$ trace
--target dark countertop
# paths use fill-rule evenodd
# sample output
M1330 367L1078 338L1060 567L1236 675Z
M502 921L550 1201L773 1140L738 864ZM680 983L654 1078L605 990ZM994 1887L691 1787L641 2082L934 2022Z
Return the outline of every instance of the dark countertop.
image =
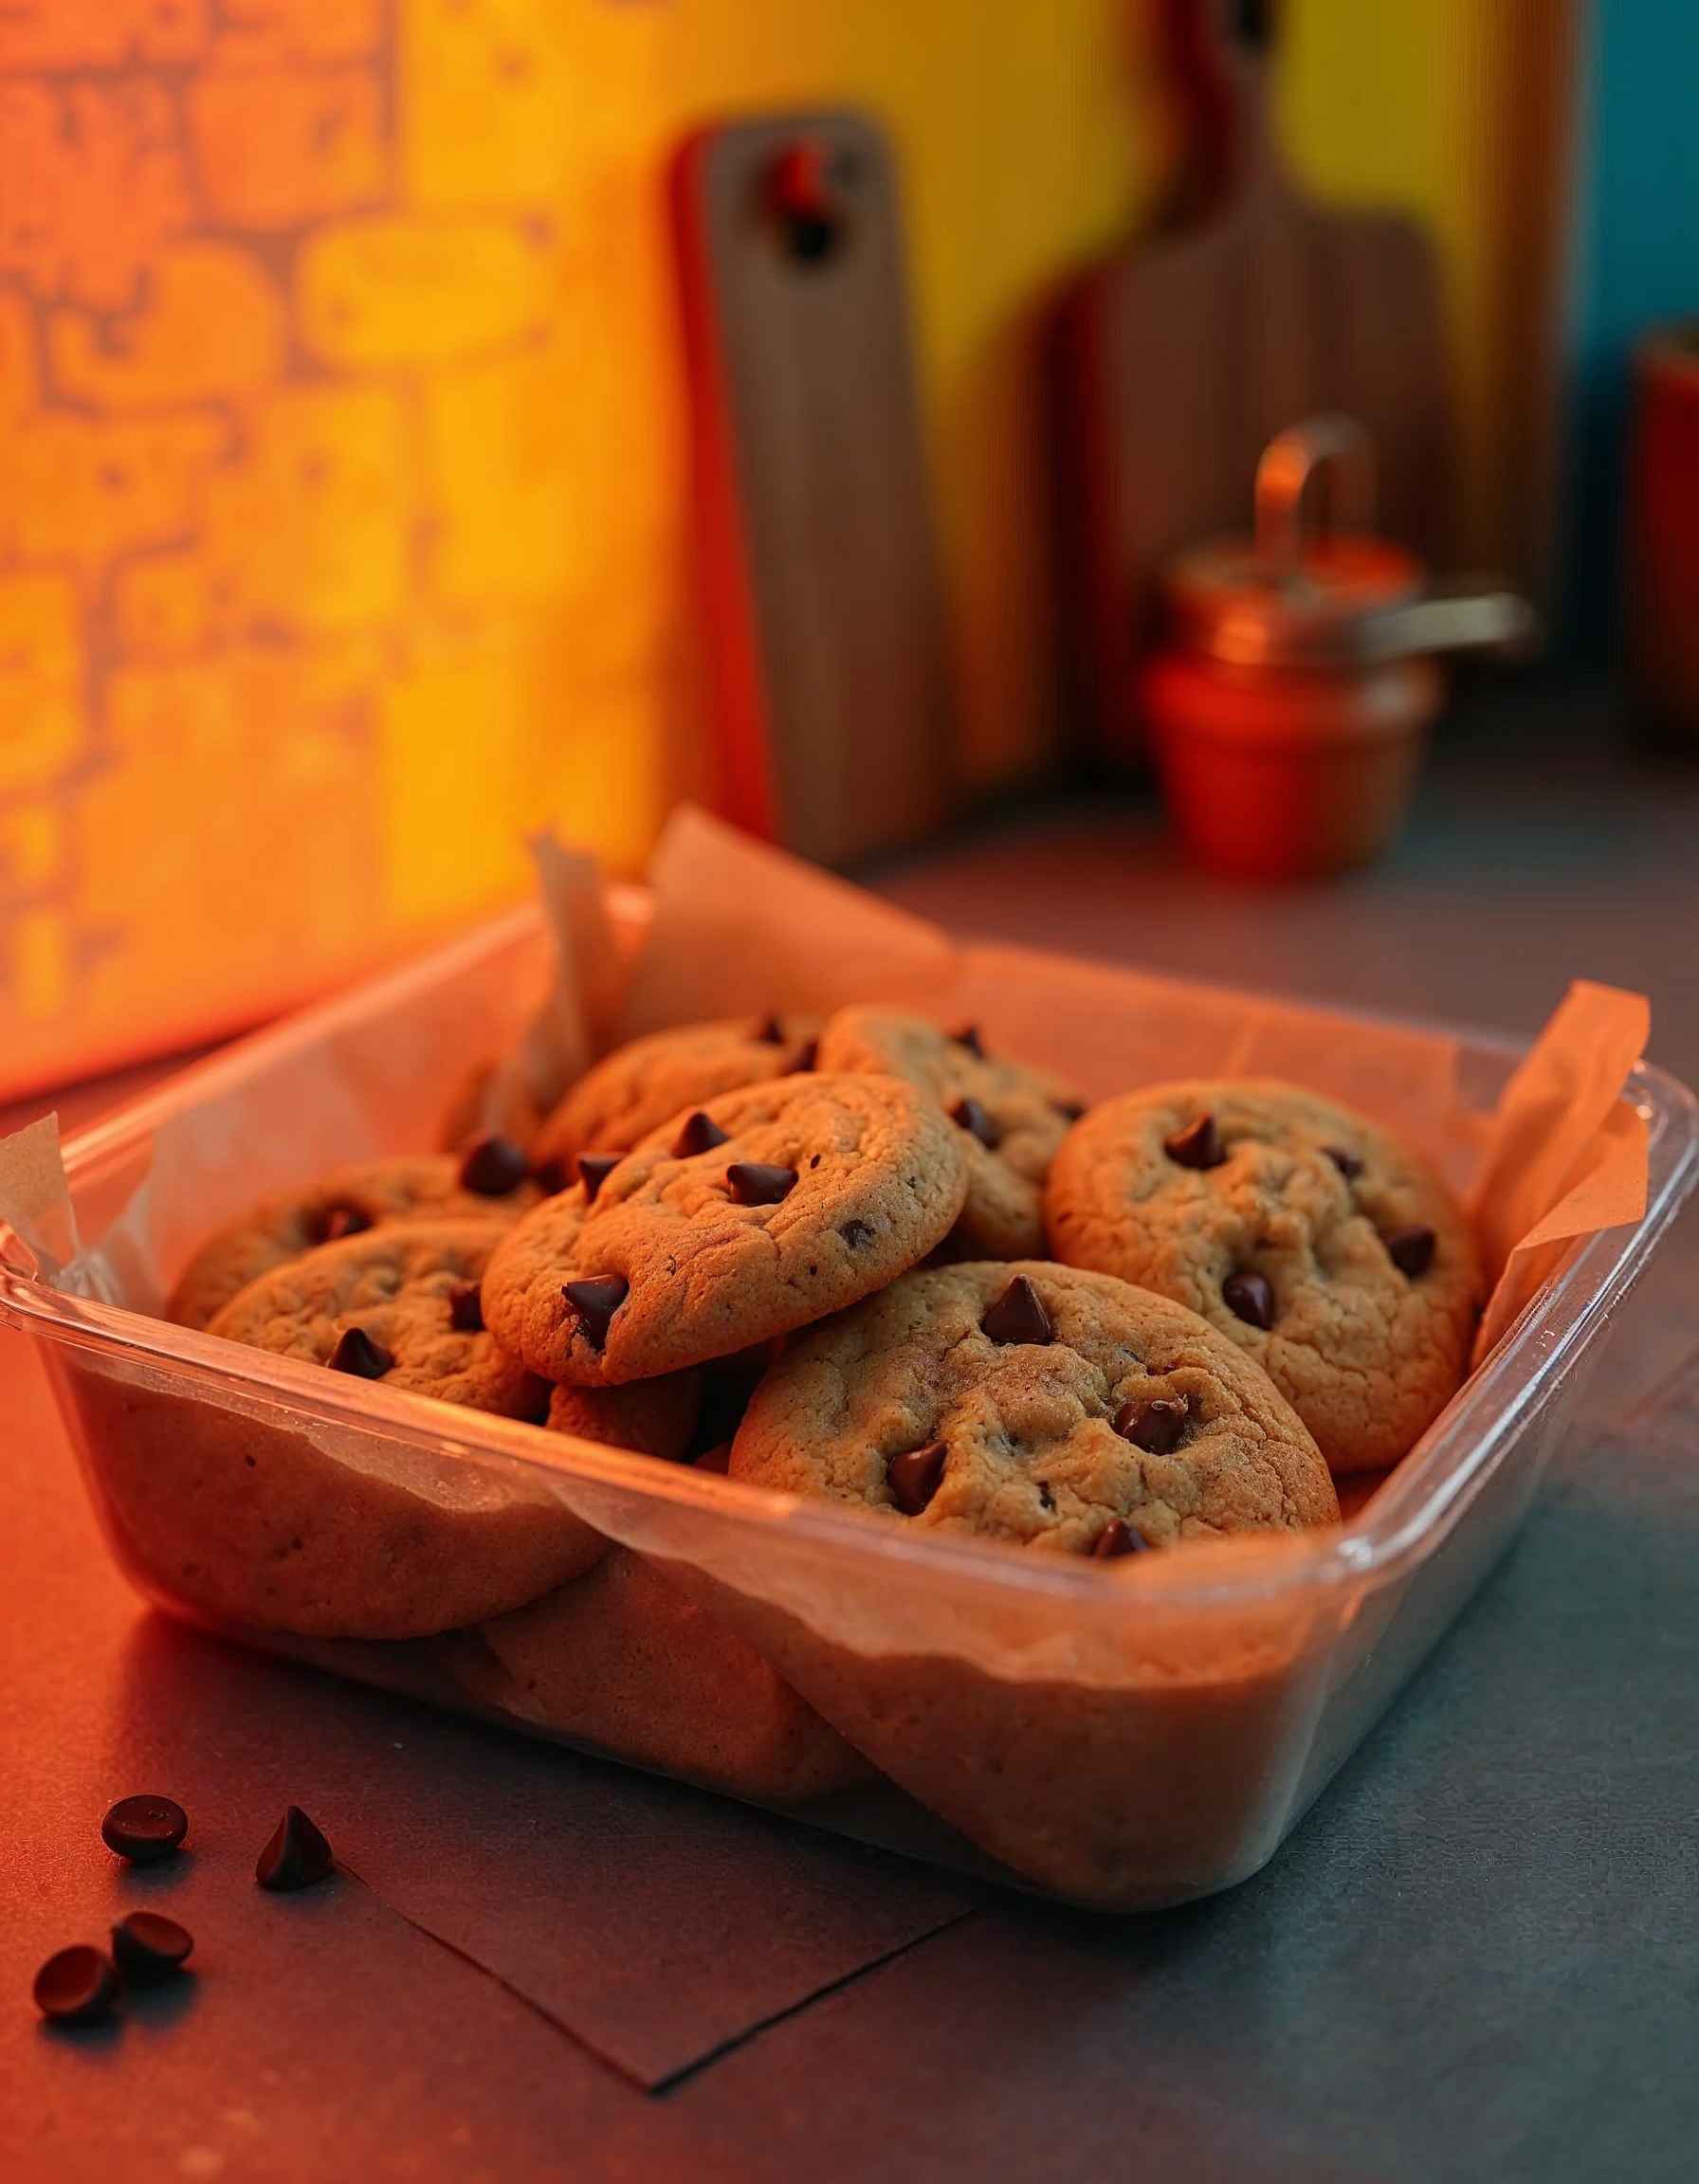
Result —
M105 1564L38 1366L16 1335L0 1334L0 1460L13 1518L0 1625L0 1788L14 1847L0 1866L0 2173L21 2178L757 2177L1209 2176L1213 2178L1686 2180L1699 2133L1699 1371L1690 1311L1699 1222L1690 1215L1619 1320L1579 1421L1515 1549L1269 1869L1225 1898L1130 1922L892 1880L911 1933L852 1977L810 1971L821 1910L881 1884L863 1854L707 1799L555 1754L541 1788L481 1733L180 1633L137 1608ZM1049 805L875 875L895 901L970 931L1394 1011L1531 1031L1574 974L1649 990L1656 1059L1699 1078L1699 773L1616 757L1604 706L1562 698L1454 724L1407 840L1386 865L1330 888L1250 893L1177 867L1140 796ZM795 1995L659 2094L646 2093L536 2008L359 1884L287 1908L255 1899L243 1868L283 1797L315 1798L353 1833L380 1764L428 1821L453 1811L453 1858L534 1889L539 1919L594 1916L584 1889L621 1892L630 1992L649 1974L708 2003L737 1943L702 1899L735 1894L744 1929L782 1923ZM44 1949L113 1915L118 1887L88 1834L107 1793L193 1783L202 1852L156 1899L195 1924L206 1969L192 1999L75 2047L36 2026L26 1987ZM64 1103L86 1116L112 1096L98 1086Z

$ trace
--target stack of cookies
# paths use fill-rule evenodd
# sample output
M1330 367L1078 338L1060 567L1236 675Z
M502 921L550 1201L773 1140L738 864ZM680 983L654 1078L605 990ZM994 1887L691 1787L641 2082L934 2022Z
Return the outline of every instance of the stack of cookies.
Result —
M270 1198L206 1242L178 1280L169 1310L182 1323L361 1378L911 1525L1124 1572L1152 1549L1338 1521L1334 1475L1396 1463L1461 1382L1479 1301L1479 1267L1465 1220L1440 1183L1383 1130L1310 1094L1270 1083L1176 1083L1127 1093L1087 1111L1067 1086L981 1039L883 1008L850 1007L830 1017L707 1023L656 1033L610 1054L541 1119L506 1106L495 1132L456 1102L453 1150L345 1166L310 1188ZM464 1698L578 1741L769 1802L813 1797L878 1765L998 1855L1055 1885L1098 1891L1125 1850L1117 1831L1130 1716L1112 1706L1040 1769L1030 1820L1012 1822L997 1753L1012 1734L1006 1691L959 1684L902 1678L900 1704L868 1685L874 1665L821 1647L773 1665L670 1571L606 1542L555 1497L498 1507L474 1477L458 1502L338 1460L306 1431L240 1420L241 1444L119 1390L138 1470L125 1523L157 1527L177 1592L220 1617L313 1635L423 1641ZM1111 1848L1050 1849L1050 1778L1076 1768ZM1236 1768L1255 1748L1241 1725L1222 1738ZM1072 1737L1073 1702L1043 1719Z
M1464 1218L1441 1184L1380 1128L1315 1096L1270 1083L1178 1083L1131 1092L1087 1112L1066 1086L980 1039L882 1008L850 1007L832 1016L689 1025L633 1042L595 1065L521 1143L482 1134L456 1152L347 1167L304 1192L269 1201L205 1245L180 1280L170 1309L183 1322L356 1374L674 1461L716 1449L735 1479L853 1504L894 1520L1108 1561L1196 1538L1327 1523L1339 1515L1331 1475L1396 1463L1460 1384L1479 1301L1479 1267Z

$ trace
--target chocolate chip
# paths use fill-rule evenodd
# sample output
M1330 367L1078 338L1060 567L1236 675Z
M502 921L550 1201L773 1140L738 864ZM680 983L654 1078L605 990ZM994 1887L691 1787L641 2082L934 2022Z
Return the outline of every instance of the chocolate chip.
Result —
M1400 1228L1388 1233L1384 1239L1386 1249L1395 1265L1410 1279L1418 1278L1430 1268L1435 1255L1436 1234L1430 1227L1414 1225Z
M181 1968L193 1948L191 1932L173 1920L146 1911L133 1912L112 1927L112 1957L126 1985L146 1986L159 1983Z
M1111 1520L1094 1542L1090 1552L1093 1558L1108 1559L1147 1551L1148 1543L1138 1530L1118 1518Z
M373 1217L365 1209L349 1201L336 1201L320 1210L310 1226L310 1232L318 1243L328 1243L367 1231L375 1226Z
M382 1378L394 1364L394 1356L356 1325L344 1329L327 1361L330 1369L370 1379Z
M774 1204L782 1201L796 1185L799 1174L793 1168L759 1162L734 1162L727 1167L726 1175L728 1194L734 1203L749 1206Z
M967 1049L979 1059L985 1059L985 1049L977 1024L968 1023L955 1029L949 1035L955 1042Z
M546 1198L557 1195L567 1189L571 1180L564 1160L551 1157L533 1167L530 1172L531 1178Z
M1001 1143L1002 1130L979 1102L970 1097L963 1096L949 1110L950 1118L967 1131L988 1149L994 1150Z
M107 2018L117 1998L118 1983L115 1968L105 1955L90 1945L79 1944L63 1949L44 1962L35 1975L32 1991L35 2005L45 2017L63 2025L89 2025Z
M839 1233L850 1249L858 1249L873 1239L874 1229L870 1225L857 1218L853 1218L840 1226Z
M110 1850L134 1864L151 1864L174 1855L184 1840L190 1824L185 1810L172 1798L155 1794L137 1794L121 1799L111 1807L101 1824L101 1836Z
M791 1065L792 1073L808 1073L813 1071L817 1065L819 1043L818 1038L811 1038L800 1046Z
M1070 1123L1080 1120L1087 1112L1086 1102L1069 1100L1051 1101L1053 1110L1063 1119Z
M290 1805L259 1856L254 1872L259 1886L274 1892L291 1892L313 1885L326 1878L334 1868L334 1855L324 1835L300 1808Z
M448 1293L449 1322L456 1331L473 1333L482 1331L484 1325L480 1284L472 1281L455 1285Z
M769 1013L757 1024L750 1036L758 1043L778 1046L784 1044L784 1036L780 1021L776 1014Z
M1327 1146L1322 1150L1346 1181L1354 1180L1361 1172L1363 1163L1361 1158L1343 1147Z
M924 1510L934 1497L941 1481L947 1455L945 1444L938 1442L919 1449L902 1452L889 1458L886 1468L886 1480L893 1501L903 1513L913 1516Z
M1226 1155L1214 1116L1206 1113L1163 1139L1163 1151L1177 1165L1203 1172L1225 1162Z
M462 1189L482 1196L498 1197L509 1194L526 1179L529 1164L523 1148L504 1135L491 1133L475 1139L465 1152L458 1174Z
M605 1179L625 1156L623 1152L609 1153L586 1153L579 1156L576 1163L578 1179L584 1186L587 1205L594 1203Z
M591 1347L599 1351L604 1346L612 1318L629 1294L629 1281L617 1274L608 1274L575 1281L563 1285L562 1294L577 1315L581 1330Z
M1050 1342L1053 1336L1052 1325L1039 1295L1028 1276L1015 1276L981 1318L981 1329L992 1340L1001 1344Z
M1271 1286L1266 1277L1255 1271L1240 1271L1229 1275L1223 1283L1222 1293L1224 1301L1239 1319L1262 1330L1271 1329L1275 1315L1274 1298Z
M1174 1398L1158 1397L1140 1402L1128 1401L1120 1407L1112 1422L1113 1431L1144 1451L1160 1455L1171 1453L1178 1445L1188 1418L1189 1406L1185 1397Z
M698 1109L687 1118L673 1144L672 1155L676 1159L691 1157L728 1141L728 1134L720 1129L704 1111Z

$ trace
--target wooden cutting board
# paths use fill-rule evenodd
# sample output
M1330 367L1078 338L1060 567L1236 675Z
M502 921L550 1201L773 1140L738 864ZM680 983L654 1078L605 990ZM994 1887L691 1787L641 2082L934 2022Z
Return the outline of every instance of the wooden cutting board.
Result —
M1179 118L1180 173L1169 219L1089 269L1063 304L1059 386L1071 626L1099 750L1115 758L1134 755L1140 738L1129 702L1131 669L1155 628L1154 573L1174 552L1217 532L1249 530L1256 458L1275 432L1318 410L1343 410L1368 428L1378 454L1379 529L1431 559L1445 559L1450 520L1450 430L1436 258L1419 226L1396 214L1338 212L1307 201L1285 173L1271 138L1269 93L1277 9L1266 0L1167 0L1160 12L1166 72Z
M933 536L908 326L896 183L887 144L871 121L850 112L780 114L702 131L685 143L674 166L673 197L693 419L699 587L727 816L821 862L836 864L927 833L943 816L954 762L945 610Z

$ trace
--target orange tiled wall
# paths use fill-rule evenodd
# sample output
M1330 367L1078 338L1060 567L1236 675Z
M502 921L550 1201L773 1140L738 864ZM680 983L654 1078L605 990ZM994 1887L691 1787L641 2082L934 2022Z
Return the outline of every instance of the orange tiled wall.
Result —
M1128 205L1137 163L1114 6L1094 0L1012 14L1013 34L987 56L967 0L911 10L739 0L17 0L0 11L0 1085L17 1086L249 1018L523 886L522 829L545 817L634 861L674 790L698 783L680 500L682 423L660 181L666 149L692 117L769 98L863 96L923 149L912 183L920 249L937 264L929 369L959 390L936 410L954 525L986 539L959 573L965 604L1022 588L1020 548L985 509L1021 490L1016 450L963 464L962 439L1007 424L1012 363L984 352L984 331L1045 265L1104 234ZM995 771L1033 738L1020 686L1035 680L1017 601L1009 658L982 668L981 762ZM988 185L1009 215L971 268L952 267L953 233ZM1049 147L999 187L993 151L1022 130Z
M0 1091L251 1019L523 888L522 831L545 818L634 862L673 793L703 785L685 584L683 414L660 177L668 147L700 117L777 101L854 100L885 118L901 155L922 373L971 771L983 779L1015 773L1044 750L1052 724L1032 332L1041 300L1067 268L1135 219L1161 144L1133 0L11 0L0 9ZM1447 235L1469 233L1450 129L1363 128L1323 79L1361 73L1370 12L1294 0L1284 112L1302 120L1308 171L1436 210ZM1397 18L1425 54L1471 0L1397 0ZM1453 299L1471 310L1471 261L1452 249Z

